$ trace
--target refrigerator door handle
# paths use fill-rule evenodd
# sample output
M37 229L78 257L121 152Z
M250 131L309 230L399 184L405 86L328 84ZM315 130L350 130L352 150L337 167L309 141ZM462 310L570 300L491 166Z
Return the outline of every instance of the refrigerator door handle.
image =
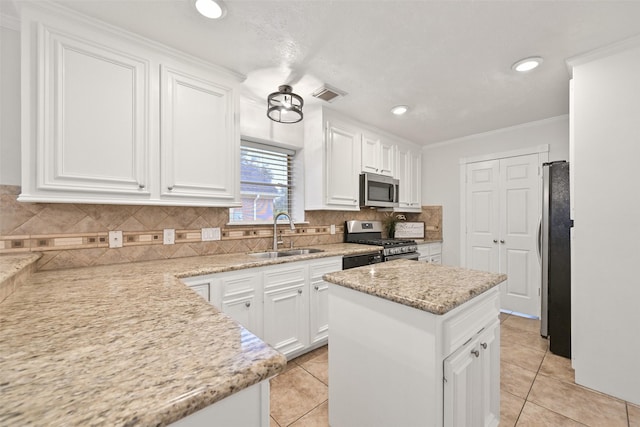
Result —
M542 217L539 218L539 219L537 235L537 250L538 258L540 265L542 262L542 255L541 251L542 247Z

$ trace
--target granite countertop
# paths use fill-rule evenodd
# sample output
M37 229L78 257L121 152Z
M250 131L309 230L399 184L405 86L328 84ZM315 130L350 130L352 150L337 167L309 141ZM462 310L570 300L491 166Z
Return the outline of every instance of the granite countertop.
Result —
M39 259L41 255L37 253L29 253L14 254L4 255L0 256L0 284L19 273L23 269Z
M316 246L326 252L269 260L259 259L243 254L217 255L42 272L34 273L0 304L0 370L2 377L0 384L0 425L166 425L282 371L286 365L285 357L204 300L177 278L295 261L371 251L366 245L336 244ZM3 256L0 260L2 271L25 259L11 261Z
M409 260L396 260L382 263L326 274L323 277L326 281L438 315L444 314L491 288L506 280L506 275L413 261Z

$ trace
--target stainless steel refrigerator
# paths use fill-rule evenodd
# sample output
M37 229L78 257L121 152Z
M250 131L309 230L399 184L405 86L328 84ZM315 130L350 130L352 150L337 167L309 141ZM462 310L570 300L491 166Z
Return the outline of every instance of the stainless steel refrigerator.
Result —
M552 353L571 358L571 276L570 229L573 225L570 215L569 182L569 163L561 161L543 164L543 208L539 239L542 268L542 277L541 298L542 302L541 319L541 335L549 338L549 348Z

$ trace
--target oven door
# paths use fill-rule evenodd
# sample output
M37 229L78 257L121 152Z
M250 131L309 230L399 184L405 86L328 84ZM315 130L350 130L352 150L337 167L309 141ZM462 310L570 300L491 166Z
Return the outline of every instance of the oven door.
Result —
M417 252L409 252L411 253L406 253L391 255L385 256L384 262L389 261L390 261L398 259L403 259L419 261L419 253Z
M381 252L376 252L368 253L364 254L348 255L343 256L343 270L382 262L383 261Z

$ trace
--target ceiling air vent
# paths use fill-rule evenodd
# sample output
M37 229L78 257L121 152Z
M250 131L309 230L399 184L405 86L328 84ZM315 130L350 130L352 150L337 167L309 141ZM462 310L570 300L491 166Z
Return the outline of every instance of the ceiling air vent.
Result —
M347 93L325 84L325 85L315 91L312 96L327 102L333 102L336 98L344 97Z

